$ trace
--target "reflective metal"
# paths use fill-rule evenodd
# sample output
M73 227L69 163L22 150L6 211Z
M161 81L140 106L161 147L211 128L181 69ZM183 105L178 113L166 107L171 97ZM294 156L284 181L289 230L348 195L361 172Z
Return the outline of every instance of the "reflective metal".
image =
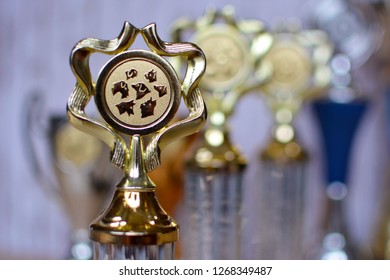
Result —
M166 43L158 37L155 23L139 29L126 22L118 38L110 40L88 39L81 40L72 51L70 59L72 69L77 81L76 85L68 101L67 111L70 123L81 130L105 142L111 150L110 157L112 164L120 168L124 174L122 181L117 184L115 193L111 203L90 227L90 237L95 243L95 258L103 259L110 258L142 259L173 258L173 243L179 239L179 229L177 224L161 207L155 195L155 185L146 173L160 166L160 154L166 145L179 138L195 133L204 125L206 118L206 109L198 85L205 69L205 58L203 53L196 45L189 43ZM95 82L90 72L89 59L95 51L114 56L104 65ZM185 75L180 79L172 66L165 57L180 57L187 62ZM85 108L93 96L99 112L105 120L105 124L86 115ZM182 98L188 110L188 116L175 122L171 122L179 106ZM129 50L138 35L141 35L150 50ZM130 144L126 145L124 135L128 135ZM130 253L138 251L143 253Z

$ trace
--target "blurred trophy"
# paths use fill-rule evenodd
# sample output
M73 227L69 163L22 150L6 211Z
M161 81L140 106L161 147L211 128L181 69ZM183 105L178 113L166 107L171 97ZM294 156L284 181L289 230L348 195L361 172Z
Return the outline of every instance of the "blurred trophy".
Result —
M322 259L353 259L360 258L362 248L358 248L352 241L349 235L343 209L349 190L348 177L350 153L357 129L368 104L367 99L363 97L353 84L353 73L359 71L380 45L382 32L375 14L370 5L355 1L333 0L324 0L315 2L309 11L308 21L309 25L327 31L335 47L335 54L331 60L332 76L332 84L326 99L315 101L313 107L322 133L324 154L326 170L326 188L327 208L326 231L322 240L322 248L312 256Z
M38 182L52 201L63 209L70 223L71 231L69 255L64 257L71 259L92 259L92 247L88 235L89 222L100 212L110 189L108 182L116 175L102 163L101 157L107 152L98 140L72 127L68 122L65 114L54 114L44 113L44 95L36 92L31 94L27 104L26 127L24 127L26 145L32 169Z
M261 152L261 173L259 195L259 212L261 216L258 227L258 235L254 240L257 249L256 258L265 259L302 259L304 247L304 210L307 187L305 183L305 172L308 154L297 138L293 122L303 103L322 94L329 84L330 80L330 71L328 63L333 50L326 33L318 30L302 30L298 24L283 23L272 32L274 40L273 46L263 60L272 73L271 79L262 87L262 96L273 114L274 124L272 129L270 141Z
M272 37L266 32L264 24L257 20L237 20L233 6L227 6L220 10L209 8L201 18L194 20L182 18L176 21L173 28L173 36L175 41L181 41L186 32L191 34L191 38L204 50L207 60L207 69L200 85L204 93L209 115L209 121L197 142L191 155L185 163L185 179L183 209L184 214L183 218L182 259L239 259L241 250L242 214L242 177L246 165L246 161L241 153L230 140L229 120L239 99L246 93L256 88L263 83L267 77L266 69L261 68L261 60L272 44Z
M375 0L364 1L354 0L314 0L307 3L305 20L307 25L311 28L320 29L328 33L337 51L347 55L353 63L352 68L356 69L360 67L371 57L372 53L379 48L383 31L376 14L370 2Z
M196 45L189 43L168 43L159 38L155 23L139 29L125 21L122 31L117 38L110 40L103 40L88 38L77 43L71 53L70 61L77 83L68 101L67 112L70 123L79 129L103 141L111 149L110 162L124 173L123 179L117 184L111 203L90 226L90 238L94 241L94 259L172 259L174 255L174 243L179 239L179 229L177 224L160 206L155 193L156 186L147 173L160 166L160 155L165 146L174 140L195 133L204 125L206 118L206 109L198 85L205 68L205 58L203 53ZM89 57L96 52L114 56L102 67L95 83L90 72ZM180 77L165 57L182 57L188 63L184 77ZM85 109L93 96L97 108L105 122L93 119L87 115ZM173 121L182 99L189 112L185 118ZM141 37L150 50L138 50L130 49L137 36ZM125 140L129 141L128 147Z
M322 133L325 164L326 170L326 187L327 207L326 230L322 242L322 248L311 257L323 259L354 259L359 258L359 249L353 243L350 238L344 213L344 202L347 197L349 189L347 182L348 177L350 153L355 135L362 117L367 107L367 100L356 97L353 87L349 84L339 84L335 78L329 94L330 99L319 100L313 103L313 107ZM339 54L332 59L332 69L336 75L349 75L348 71L351 66L347 57ZM348 102L340 102L341 96L348 97ZM338 95L338 99L331 99L336 97Z
M384 92L384 100L386 103L386 125L387 147L390 147L390 85L389 81L390 73L390 56L389 52L390 40L390 0L371 0L380 19L384 30L382 46L375 55L377 59L375 64L377 72L379 72L381 81L385 87ZM379 211L374 230L370 241L373 257L375 259L381 259L390 260L390 175L390 162L386 162L386 166L384 170L384 184L381 191L379 199L376 206Z

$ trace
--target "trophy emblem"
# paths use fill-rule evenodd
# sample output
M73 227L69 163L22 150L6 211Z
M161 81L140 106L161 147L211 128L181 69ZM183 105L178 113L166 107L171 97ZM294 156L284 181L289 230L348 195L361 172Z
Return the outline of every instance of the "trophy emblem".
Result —
M318 30L306 30L299 27L290 28L286 25L272 31L274 42L270 50L264 58L263 63L271 69L271 78L262 86L261 94L273 115L274 122L269 143L261 150L260 168L261 172L259 194L260 199L258 213L261 213L262 219L258 226L258 233L253 242L256 246L255 258L263 259L302 259L304 255L304 234L305 198L307 190L305 183L306 164L308 160L308 153L299 140L294 124L295 117L304 103L311 99L321 96L329 84L331 76L328 63L333 51L332 46L326 34Z
M203 126L206 118L206 109L198 85L205 68L205 60L203 52L195 45L190 43L166 43L158 36L155 23L139 29L126 22L119 36L112 40L101 40L89 38L80 41L72 51L70 60L72 69L77 81L76 85L68 101L67 112L71 124L106 143L111 150L110 157L111 163L124 172L123 179L118 183L111 203L90 226L90 236L94 244L94 259L173 259L174 244L179 238L179 229L177 223L164 211L158 202L155 192L156 186L147 173L160 166L160 155L165 146L176 139L195 133ZM89 66L89 56L97 51L109 55L114 55L102 68L95 82L92 78ZM167 59L170 57L183 57L187 62L186 74L180 78ZM85 108L93 96L100 114L105 122L100 122L86 115ZM189 110L188 116L176 122L172 122L182 99ZM138 35L141 35L150 50L134 50L130 48ZM130 139L127 147L124 135Z
M257 20L237 19L233 6L227 6L220 10L212 8L208 9L203 16L195 20L184 18L178 19L174 24L172 33L175 41L182 41L186 33L191 35L191 40L201 47L207 57L207 68L199 86L203 92L209 115L208 122L194 147L191 155L187 160L185 166L185 177L182 225L183 234L182 243L182 259L237 259L241 258L242 206L242 181L243 173L246 167L246 160L239 150L230 140L229 120L240 98L247 93L260 87L268 77L267 69L262 67L261 59L269 49L272 43L272 38L267 31L263 22Z

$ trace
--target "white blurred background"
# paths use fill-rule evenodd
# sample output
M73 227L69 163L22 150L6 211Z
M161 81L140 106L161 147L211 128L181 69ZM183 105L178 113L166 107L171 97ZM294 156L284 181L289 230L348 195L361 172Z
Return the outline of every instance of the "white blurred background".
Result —
M194 1L170 0L164 1L142 0L69 0L65 1L39 0L30 1L24 0L0 1L0 130L1 134L0 157L0 259L61 259L66 257L70 242L69 238L70 226L65 214L55 201L50 201L31 170L23 144L25 133L22 125L28 111L25 102L33 92L40 91L46 95L45 107L48 113L65 114L66 103L76 81L69 66L70 51L77 42L86 37L112 39L118 35L125 20L140 28L152 22L156 22L160 37L169 42L171 23L181 16L195 18L202 16L207 6L212 4L219 8L229 3L235 6L237 17L261 19L270 27L279 22L293 18L304 19L306 0L211 1L200 0ZM389 185L385 180L388 169L388 148L385 91L389 77L382 74L384 56L389 50L384 50L379 58L375 56L363 68L359 76L359 88L371 102L358 130L352 151L349 179L351 190L348 200L348 215L352 238L361 244L371 241L381 209L380 201ZM247 210L257 199L250 196L257 183L255 179L258 166L258 154L268 141L273 118L258 93L248 95L240 101L231 123L233 139L248 159L249 167L245 176L245 198ZM309 232L313 241L317 238L324 182L320 139L312 112L306 105L295 120L300 139L310 156L306 182L311 192L309 206ZM252 213L248 219L261 219L261 213ZM250 251L249 240L244 246Z

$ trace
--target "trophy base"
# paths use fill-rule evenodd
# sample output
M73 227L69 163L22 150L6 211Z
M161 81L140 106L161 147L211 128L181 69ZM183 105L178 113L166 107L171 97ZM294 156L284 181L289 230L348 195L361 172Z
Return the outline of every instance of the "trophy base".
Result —
M97 242L93 242L94 258L96 260L172 260L174 255L174 243L168 243L160 245L129 245L101 243Z
M304 223L306 189L304 177L305 177L305 162L296 162L293 164L282 164L270 161L262 161L262 183L259 196L258 229L258 235L255 239L256 259L283 260L292 260L303 259L304 255L304 235L305 221Z
M185 217L181 224L183 233L182 237L183 259L240 259L241 228L242 186L242 171L230 172L219 170L189 170L186 175L186 180L184 200Z

